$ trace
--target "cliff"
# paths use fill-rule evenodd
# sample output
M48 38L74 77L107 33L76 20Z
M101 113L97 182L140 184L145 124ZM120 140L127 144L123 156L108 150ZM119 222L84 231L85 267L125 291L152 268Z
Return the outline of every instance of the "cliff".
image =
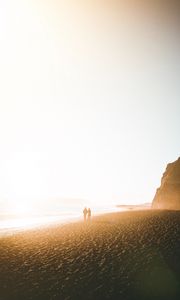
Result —
M171 209L180 210L180 157L178 160L172 163L168 164L165 172L161 180L161 185L157 190L154 198L152 204L152 208L165 209Z

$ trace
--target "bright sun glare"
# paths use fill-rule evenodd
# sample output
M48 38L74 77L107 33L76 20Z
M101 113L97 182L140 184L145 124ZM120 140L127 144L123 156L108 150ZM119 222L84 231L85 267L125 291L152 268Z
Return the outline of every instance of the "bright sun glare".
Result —
M112 12L100 1L78 1L9 0L0 2L0 102L0 168L1 198L11 200L10 211L16 214L32 214L42 199L48 199L56 197L67 199L82 199L94 205L151 202L166 162L173 160L179 150L178 139L179 109L178 77L179 47L170 37L174 36L163 27L155 30L159 23L147 28L145 15L137 14L128 11L124 14L118 10L116 15L113 7ZM100 2L96 9L95 2ZM166 148L166 153L160 150Z
M11 205L10 212L14 215L30 215L34 213L35 211L33 205L34 204L30 201L25 201L22 199L23 200L18 199L18 200L11 201Z

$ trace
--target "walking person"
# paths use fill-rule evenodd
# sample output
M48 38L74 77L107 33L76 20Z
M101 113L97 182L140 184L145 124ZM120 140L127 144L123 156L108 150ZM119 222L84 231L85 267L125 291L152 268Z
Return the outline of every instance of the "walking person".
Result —
M88 217L88 221L92 220L91 219L91 210L92 209L88 208L87 213Z
M86 207L85 207L83 211L84 217L84 222L86 222L86 219L88 211Z

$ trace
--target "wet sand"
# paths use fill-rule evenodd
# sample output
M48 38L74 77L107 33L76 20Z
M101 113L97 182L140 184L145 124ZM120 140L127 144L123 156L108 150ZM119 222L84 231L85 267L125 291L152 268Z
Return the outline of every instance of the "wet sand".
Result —
M148 211L134 211L108 214L93 218L91 222L85 224L81 222L66 225L62 225L36 230L29 231L11 236L0 238L0 300L53 299L63 300L72 299L148 299L180 299L180 212L147 210Z

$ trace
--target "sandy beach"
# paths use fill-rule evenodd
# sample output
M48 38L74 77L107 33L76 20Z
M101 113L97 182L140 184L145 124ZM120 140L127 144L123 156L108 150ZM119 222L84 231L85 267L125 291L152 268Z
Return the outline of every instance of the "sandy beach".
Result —
M180 211L164 211L148 210L141 211L113 213L95 217L88 223L79 222L20 233L0 238L0 300L53 299L132 299L180 299Z

